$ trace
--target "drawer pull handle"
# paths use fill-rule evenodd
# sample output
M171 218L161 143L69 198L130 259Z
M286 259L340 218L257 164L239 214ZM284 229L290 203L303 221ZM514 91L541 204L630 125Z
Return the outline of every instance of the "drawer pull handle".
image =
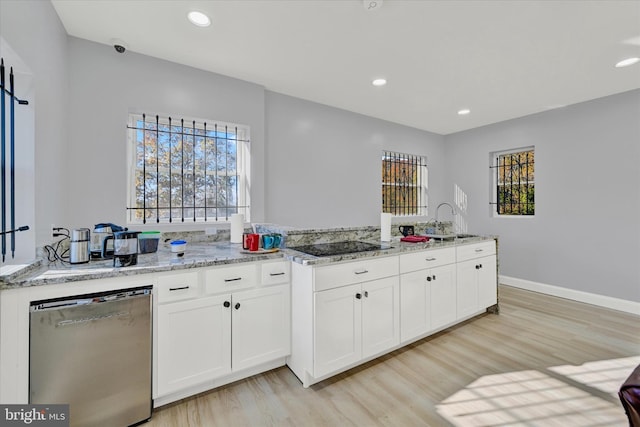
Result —
M483 252L483 249L475 249L475 252L479 253L477 252Z
M241 306L240 303L236 303L234 307L237 311L240 307Z
M362 297L361 293L356 293L355 297L357 298L355 299L361 299Z
M187 286L182 286L184 287L169 288L169 291L176 291L188 289L191 287Z
M353 273L357 275L364 274L368 273L368 270L364 270L360 271L356 271Z
M285 275L285 272L281 272L277 273L270 273L270 276L280 276Z
M231 305L229 301L225 301L223 304L225 308L231 307L229 306Z
M434 257L430 257L432 258L427 258L424 260L429 261L434 261L437 259Z
M432 280L431 276L427 276L426 279L426 281L430 282Z
M238 281L242 280L242 277L236 277L238 278L224 279L224 282L227 282Z

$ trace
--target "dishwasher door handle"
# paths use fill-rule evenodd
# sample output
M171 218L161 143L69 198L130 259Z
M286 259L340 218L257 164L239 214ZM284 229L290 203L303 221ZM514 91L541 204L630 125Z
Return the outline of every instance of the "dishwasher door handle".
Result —
M56 327L61 327L68 326L96 321L114 318L126 316L130 316L130 312L126 311L121 311L123 312L118 312L112 313L96 316L74 319L68 319L61 321L57 322Z

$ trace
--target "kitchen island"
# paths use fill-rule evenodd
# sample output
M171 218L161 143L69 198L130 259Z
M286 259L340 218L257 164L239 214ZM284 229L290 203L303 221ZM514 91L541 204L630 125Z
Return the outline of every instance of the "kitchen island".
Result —
M153 398L155 407L287 364L306 386L350 368L492 308L497 308L495 242L492 237L473 237L459 240L418 243L391 242L391 247L365 252L319 257L288 249L272 253L244 253L240 245L227 242L189 244L183 257L178 257L162 246L157 253L140 255L136 266L114 268L109 260L73 266L40 262L3 278L0 284L0 400L4 403L24 403L28 402L29 306L35 301L153 285ZM352 304L349 320L359 319L360 324L348 323L367 335L369 341L360 339L351 342L356 352L351 359L334 363L335 353L342 350L331 338L335 331L345 331L344 313L327 310L316 319L319 307L313 303L338 292L346 292L342 302L360 303L360 309ZM488 280L488 288L466 273L467 269L478 273L477 263L462 269L464 257L473 259L477 245L486 245L489 264L484 263L485 271L493 271ZM324 353L314 353L323 339L316 321L322 317L332 320L325 325ZM354 237L348 229L333 229L329 241ZM326 366L309 367L309 359L321 361L320 354L328 356ZM378 328L368 328L367 316L380 320ZM375 301L379 304L373 312L369 312L364 300ZM326 241L328 235L314 236L314 241ZM362 344L373 343L363 354ZM296 242L292 236L287 243Z

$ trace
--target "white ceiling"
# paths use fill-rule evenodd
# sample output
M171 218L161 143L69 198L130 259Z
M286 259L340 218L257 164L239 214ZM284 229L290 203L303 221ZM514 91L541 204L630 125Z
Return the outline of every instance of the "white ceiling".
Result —
M368 11L361 0L246 0L224 1L160 0L51 0L69 35L113 46L113 39L124 40L129 50L260 84L270 90L441 134L447 134L633 89L640 88L640 64L618 69L613 64L627 56L640 56L640 1L577 1L520 1L387 0L376 10ZM186 20L187 12L194 9L205 12L212 18L212 26L205 28L195 27ZM378 89L369 82L379 76L386 77L388 84ZM458 116L457 111L464 107L472 110L468 116Z

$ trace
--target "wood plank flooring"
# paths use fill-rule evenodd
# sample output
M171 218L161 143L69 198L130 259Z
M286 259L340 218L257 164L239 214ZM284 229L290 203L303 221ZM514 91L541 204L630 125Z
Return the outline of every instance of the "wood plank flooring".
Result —
M616 394L619 386L640 362L640 317L606 309L500 285L500 315L485 314L306 389L288 368L284 367L156 409L150 422L145 427L253 426L520 426L605 427L629 425Z

